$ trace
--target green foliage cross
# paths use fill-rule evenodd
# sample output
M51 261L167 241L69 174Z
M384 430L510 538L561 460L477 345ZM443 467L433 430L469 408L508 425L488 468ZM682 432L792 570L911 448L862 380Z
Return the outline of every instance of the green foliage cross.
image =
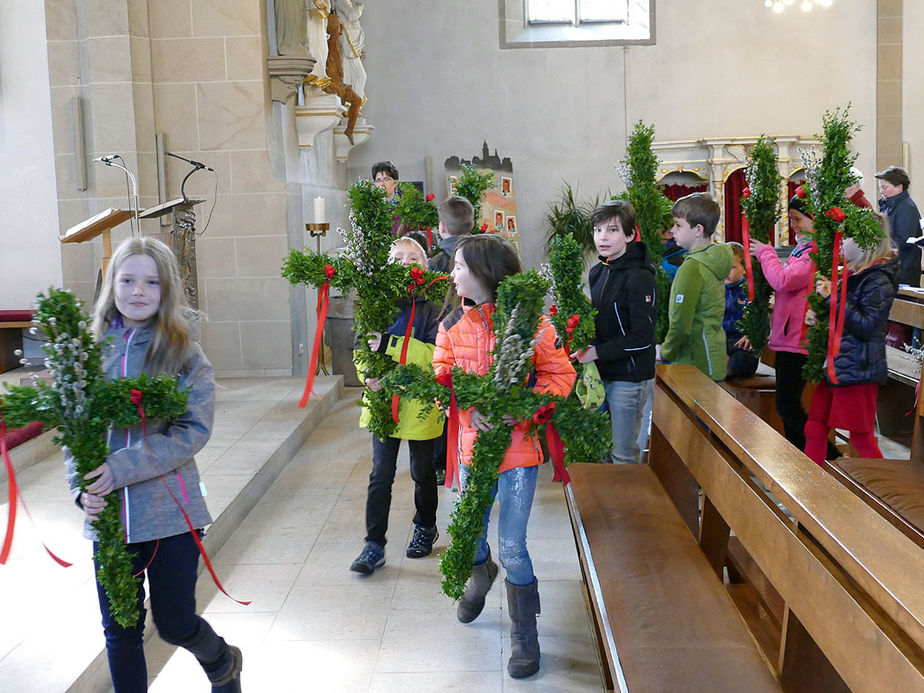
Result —
M132 401L133 393L139 393L146 420L171 419L182 415L187 409L188 393L179 389L175 379L167 375L105 381L101 365L101 347L88 329L81 303L68 291L52 288L47 295L39 294L35 320L43 329L49 341L43 348L52 377L52 385L40 382L33 386L13 386L0 398L0 416L9 427L22 427L33 421L41 421L47 429L57 429L58 433L55 443L66 447L74 459L78 487L82 492L88 483L83 478L106 461L109 451L106 439L109 428L135 426L142 422L139 405ZM123 627L132 627L139 618L136 595L139 578L134 577L121 520L121 504L119 494L114 491L106 496L107 505L93 523L98 539L98 549L95 556L99 566L97 576L109 599L112 617Z

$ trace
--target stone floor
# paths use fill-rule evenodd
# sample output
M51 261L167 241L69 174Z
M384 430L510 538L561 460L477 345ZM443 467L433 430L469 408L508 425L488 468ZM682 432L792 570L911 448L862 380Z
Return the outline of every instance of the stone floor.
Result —
M551 482L551 469L543 469L529 528L529 545L540 581L542 670L529 680L513 681L505 673L510 638L501 575L491 591L485 611L472 625L457 622L454 605L441 592L437 558L407 559L404 552L412 529L413 503L406 451L402 450L394 489L386 564L368 578L348 571L363 545L365 496L371 456L370 434L357 428L358 409L350 398L338 404L285 469L271 489L215 557L215 566L232 597L254 601L246 608L217 593L207 576L200 577L200 604L205 616L227 640L242 647L245 659L243 689L256 691L311 690L330 692L391 691L420 693L458 689L482 693L525 690L551 692L603 690L582 591L581 575L561 486ZM150 688L154 693L193 689L188 682L201 679L197 664L185 651L173 654ZM440 489L438 550L447 546L446 528L455 493Z

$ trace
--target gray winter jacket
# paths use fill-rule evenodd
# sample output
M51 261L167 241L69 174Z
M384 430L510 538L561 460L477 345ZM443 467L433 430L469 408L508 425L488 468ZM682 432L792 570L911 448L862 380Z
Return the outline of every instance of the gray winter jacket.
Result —
M120 496L127 543L143 542L186 533L189 528L177 503L181 504L196 529L211 523L194 457L210 439L214 414L214 370L197 343L193 343L193 353L187 366L178 378L179 387L189 390L188 410L185 414L171 421L147 421L144 441L141 425L126 429L110 429L108 440L110 454L107 461L114 475L116 490ZM103 347L102 367L108 380L141 376L145 354L151 334L150 328L132 328L110 327L105 336L108 341ZM76 474L70 455L65 455L70 486L76 490ZM95 540L95 532L87 520L84 527L84 537ZM172 498L166 487L170 489L176 501Z

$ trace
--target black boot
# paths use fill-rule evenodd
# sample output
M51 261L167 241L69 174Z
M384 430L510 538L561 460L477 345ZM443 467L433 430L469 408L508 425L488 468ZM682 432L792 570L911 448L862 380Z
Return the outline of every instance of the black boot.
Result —
M203 668L211 683L213 693L240 693L240 672L242 668L242 654L239 648L227 644L224 639L217 635L206 620L199 618L199 626L195 635L187 640L175 643L191 652Z
M540 604L538 590L538 582L535 578L531 584L523 586L514 585L505 580L509 613L512 622L511 629L511 655L507 666L509 675L513 678L524 678L532 675L540 669L540 650L538 640L536 617L540 612Z
M230 663L228 669L220 676L209 675L210 682L212 683L212 693L241 693L241 688L240 675L242 668L242 654L240 649L235 646L229 646Z
M478 617L484 608L486 596L492 585L498 571L498 567L492 560L489 547L487 558L484 563L475 566L465 588L464 593L457 606L457 619L463 623L470 623Z

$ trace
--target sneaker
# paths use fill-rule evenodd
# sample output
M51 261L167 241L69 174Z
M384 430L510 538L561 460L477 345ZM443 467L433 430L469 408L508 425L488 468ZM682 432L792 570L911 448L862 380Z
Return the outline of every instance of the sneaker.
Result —
M439 536L439 534L436 526L428 528L419 525L415 525L413 536L408 546L406 554L408 558L420 558L428 556L432 553L433 544Z
M446 473L445 469L436 469L436 483L438 487L446 485L445 484Z
M367 575L371 575L374 571L385 563L385 559L384 548L373 542L367 542L362 552L354 561L351 566L350 570L356 572Z

